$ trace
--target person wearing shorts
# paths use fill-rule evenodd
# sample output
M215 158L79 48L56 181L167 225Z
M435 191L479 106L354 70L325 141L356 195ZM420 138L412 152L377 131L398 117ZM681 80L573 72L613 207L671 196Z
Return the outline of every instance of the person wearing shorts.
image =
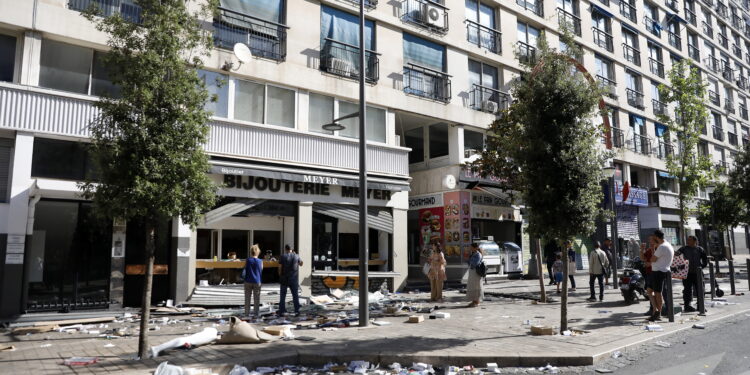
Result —
M661 314L663 303L662 291L666 282L671 282L669 278L670 268L674 255L674 250L671 244L664 239L664 233L660 230L655 230L654 236L658 246L651 258L652 273L651 288L654 294L653 301L654 312L649 321L661 321Z

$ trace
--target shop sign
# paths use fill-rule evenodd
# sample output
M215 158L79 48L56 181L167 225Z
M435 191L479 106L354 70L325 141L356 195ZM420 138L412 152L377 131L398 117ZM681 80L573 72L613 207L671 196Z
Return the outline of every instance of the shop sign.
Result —
M642 207L648 207L648 190L643 188L630 186L629 189L626 201L624 203L625 204ZM619 203L623 203L623 186L619 181L615 181L615 200Z
M471 195L472 200L472 204L476 205L499 206L508 206L509 202L505 199L501 197L494 196L489 194L485 194L476 192L472 192Z
M453 191L444 194L444 205L443 209L444 219L444 246L447 262L457 264L468 258L471 252L469 248L471 241L470 202L470 197L468 192L463 192Z
M20 253L7 253L6 255L5 264L23 264L23 260L24 254Z
M438 193L434 194L415 196L409 197L409 209L418 209L425 208L443 206L443 193Z
M510 207L486 206L476 205L472 205L472 216L471 214L472 219L502 220L519 221L515 213L515 209Z
M356 176L350 179L323 174L307 174L287 172L283 171L257 170L244 168L219 166L215 165L211 166L210 173L226 175L255 177L262 178L280 180L278 181L309 183L325 185L331 185L359 187L359 180ZM368 185L380 189L399 191L408 190L408 186L368 181Z
M501 178L497 176L492 176L492 175L484 177L478 172L464 166L461 170L459 180L463 182L477 182L482 183L488 185L500 186L506 182L506 178Z
M22 234L7 234L7 248L6 252L16 254L24 254L26 236Z

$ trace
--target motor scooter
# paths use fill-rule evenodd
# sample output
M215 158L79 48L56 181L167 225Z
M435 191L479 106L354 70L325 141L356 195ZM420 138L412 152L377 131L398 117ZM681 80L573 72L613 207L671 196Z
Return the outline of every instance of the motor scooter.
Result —
M631 268L625 268L619 278L619 282L621 293L625 301L629 303L639 303L639 294L647 301L649 300L645 290L645 270L644 265L640 258L636 257L631 262Z

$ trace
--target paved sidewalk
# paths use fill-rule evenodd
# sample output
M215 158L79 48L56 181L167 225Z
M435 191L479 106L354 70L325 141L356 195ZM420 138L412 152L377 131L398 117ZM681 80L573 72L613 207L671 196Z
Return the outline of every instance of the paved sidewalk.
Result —
M661 322L664 332L645 332L643 314L649 304L626 305L617 290L607 289L604 302L591 303L584 301L588 296L588 275L580 274L576 277L579 289L571 294L568 314L571 328L589 331L585 334L572 336L531 336L525 321L559 327L559 303L537 304L527 299L491 297L479 308L465 308L464 296L455 290L446 292L447 302L440 304L440 310L452 313L449 320L428 320L419 324L405 324L406 318L381 318L393 324L387 326L363 328L353 327L329 331L306 329L295 330L295 335L314 337L314 341L285 341L253 345L213 345L169 352L158 358L140 362L131 359L137 348L137 337L107 340L84 334L49 333L15 337L6 332L0 334L0 344L10 343L16 346L16 351L0 352L0 365L3 373L23 374L124 372L149 374L162 361L184 366L201 367L224 364L243 364L249 368L264 365L292 364L321 365L329 361L341 362L359 359L382 363L420 361L437 365L481 365L495 361L501 366L540 366L549 363L560 366L575 366L588 365L614 351L684 329L689 329L698 320L704 324L720 324L721 318L750 312L750 295L724 296L730 304L710 308L707 316L685 315L677 317L675 323ZM151 344L159 344L178 336L197 332L215 323L208 322L184 323L164 326L150 335ZM493 281L486 290L491 293L516 294L538 292L538 281L530 280ZM85 367L69 367L61 365L62 360L72 356L97 356L101 362ZM418 294L403 294L404 298L421 300L429 307L427 292ZM747 279L738 279L737 292L747 291ZM682 287L674 283L675 302L680 304ZM229 327L221 324L219 332ZM552 289L551 297L558 298Z

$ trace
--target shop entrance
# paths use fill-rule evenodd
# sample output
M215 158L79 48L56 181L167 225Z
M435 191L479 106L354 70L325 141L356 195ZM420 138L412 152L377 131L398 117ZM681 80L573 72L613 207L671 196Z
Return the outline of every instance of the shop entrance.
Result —
M33 234L25 256L26 311L50 311L108 307L112 228L111 221L93 216L91 203L74 201L42 200L36 204Z

